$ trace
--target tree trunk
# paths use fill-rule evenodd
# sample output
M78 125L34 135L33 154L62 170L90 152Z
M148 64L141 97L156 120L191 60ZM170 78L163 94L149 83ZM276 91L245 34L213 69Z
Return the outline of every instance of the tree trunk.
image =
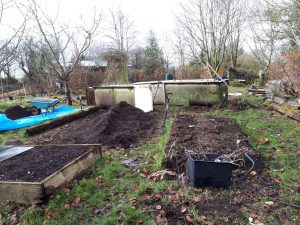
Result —
M72 105L71 93L69 85L69 81L65 81L65 93L68 103L68 105Z

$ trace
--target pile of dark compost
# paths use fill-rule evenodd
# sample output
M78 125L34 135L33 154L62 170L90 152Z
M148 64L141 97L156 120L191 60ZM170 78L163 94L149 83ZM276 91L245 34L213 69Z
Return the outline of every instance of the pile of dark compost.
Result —
M108 109L99 109L98 111L78 120L72 122L47 132L37 137L33 142L42 144L54 142L58 144L72 143L73 144L100 144L114 148L119 147L128 148L139 142L146 139L153 134L158 125L156 112L146 113L139 109L125 102L122 102L117 105L113 106Z
M16 106L11 107L4 111L4 113L7 117L8 118L12 120L15 120L26 117L31 116L33 115L31 111L31 110L21 106L18 105Z
M89 150L92 147L84 146L48 146L44 147L35 147L29 150L11 158L4 161L0 163L0 180L5 181L11 181L34 182L39 182L46 178L66 165Z

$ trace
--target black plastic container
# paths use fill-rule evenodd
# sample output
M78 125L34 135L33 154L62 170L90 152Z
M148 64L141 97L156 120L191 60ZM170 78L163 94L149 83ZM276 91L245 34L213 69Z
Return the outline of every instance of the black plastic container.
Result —
M192 186L197 188L210 186L215 187L226 187L230 185L232 174L232 170L234 166L232 163L222 162L213 162L221 154L206 154L208 160L193 160L190 156L188 159L188 168L189 178L192 184Z

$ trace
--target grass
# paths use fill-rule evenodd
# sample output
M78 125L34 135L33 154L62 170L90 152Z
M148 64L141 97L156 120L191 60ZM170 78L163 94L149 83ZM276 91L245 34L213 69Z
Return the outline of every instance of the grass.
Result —
M20 224L132 224L157 224L155 204L168 205L170 192L174 191L181 196L182 202L189 202L188 211L193 217L194 224L209 224L208 221L217 224L222 224L224 220L215 213L205 217L196 209L197 203L193 203L192 197L200 195L207 202L217 197L208 189L200 193L195 193L191 187L180 188L176 180L160 180L156 181L143 177L143 173L151 173L162 169L161 164L165 147L169 137L174 118L177 112L177 108L171 108L164 132L153 139L152 143L146 143L139 147L128 152L123 150L115 150L105 153L103 158L99 159L89 178L79 179L67 187L61 189L58 193L51 197L48 203L42 208L33 206L29 208L19 208ZM266 158L271 177L279 181L276 188L282 190L280 198L288 202L300 202L299 195L295 188L299 183L299 151L300 141L298 137L300 133L300 124L264 108L254 108L250 107L242 111L221 110L208 114L210 115L234 119L249 137L253 148L257 149ZM263 203L269 200L263 195L258 197L251 207L258 214L260 221L266 224L279 224L279 219L283 216L288 219L291 224L300 224L298 211L290 207L278 204L270 210ZM9 219L17 206L11 205L2 205L0 209L1 218L0 223L9 223ZM136 170L121 166L121 161L130 157L144 163ZM261 106L263 99L248 97L243 97L240 101L244 104L250 104L254 106ZM148 195L152 198L161 193L161 199L156 203L148 204L143 198ZM246 224L251 214L247 211L242 210L244 217L242 224ZM223 189L222 194L229 195L229 191ZM11 138L13 133L5 138ZM147 194L150 189L151 193Z
M221 111L217 111L213 113L209 113L210 116L233 118L242 129L251 139L251 143L252 147L261 153L265 157L267 166L271 177L278 182L277 187L280 191L280 199L287 202L292 202L299 204L300 200L300 196L297 190L299 187L299 171L300 165L299 156L300 138L298 138L300 133L300 125L298 122L285 118L284 116L265 109L250 108L239 112L227 110ZM268 223L266 224L278 224L278 219L284 215L287 216L292 224L299 224L300 222L299 216L296 209L282 205L271 212L266 212L264 205L258 204L257 209ZM248 97L241 100L243 102L251 101L251 105L257 106L261 104L261 99L253 97ZM268 200L263 198L262 198L262 200Z

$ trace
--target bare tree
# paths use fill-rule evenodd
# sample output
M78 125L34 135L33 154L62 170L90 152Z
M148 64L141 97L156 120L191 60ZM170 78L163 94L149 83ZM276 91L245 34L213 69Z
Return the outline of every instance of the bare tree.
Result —
M252 15L249 21L249 27L251 31L251 35L247 39L246 41L252 53L263 67L262 69L265 74L270 66L276 55L276 49L280 31L279 30L277 21L270 18L274 18L274 13L270 7L262 2L259 3L261 4L257 4L253 9Z
M240 0L190 0L185 4L180 4L182 13L177 17L180 28L184 33L186 45L187 45L194 59L197 59L203 63L209 63L213 70L218 70L223 62L229 38L236 29L237 18L240 14L238 11L237 2Z
M48 69L51 75L55 76L58 80L64 84L65 88L66 96L68 100L68 104L71 105L72 103L70 87L69 85L70 75L79 65L81 57L91 44L96 34L100 21L100 17L95 11L92 23L89 27L82 19L82 24L73 27L59 23L57 17L53 19L44 12L35 0L29 0L29 10L33 18L37 25L43 46L43 48L49 49L49 54L45 54L45 59L48 65Z
M128 54L135 44L136 37L137 33L135 29L133 21L130 20L129 16L124 13L121 7L116 10L110 9L108 32L107 37L110 41L111 49L115 54L118 59L119 63L119 82L124 83L128 83Z
M120 7L116 10L111 9L108 22L109 22L108 30L108 34L106 35L110 40L110 42L112 50L118 51L127 54L128 52L135 44L137 32L135 29L133 21L130 20L129 16L124 13L121 7Z
M14 60L17 54L17 50L19 46L19 44L24 33L26 22L27 21L26 16L22 15L24 16L24 20L21 25L17 28L11 28L11 35L6 35L3 39L1 36L0 41L0 70L1 90L3 95L4 90L2 80L2 73L6 75L8 79L11 75L11 68ZM0 0L0 25L2 25L2 21L4 14L5 11L10 8L17 8L13 1L9 0ZM7 32L2 32L5 33Z
M180 30L178 26L175 31L175 45L174 43L175 52L177 56L179 63L180 67L184 66L186 62L186 48L184 34L181 29Z

